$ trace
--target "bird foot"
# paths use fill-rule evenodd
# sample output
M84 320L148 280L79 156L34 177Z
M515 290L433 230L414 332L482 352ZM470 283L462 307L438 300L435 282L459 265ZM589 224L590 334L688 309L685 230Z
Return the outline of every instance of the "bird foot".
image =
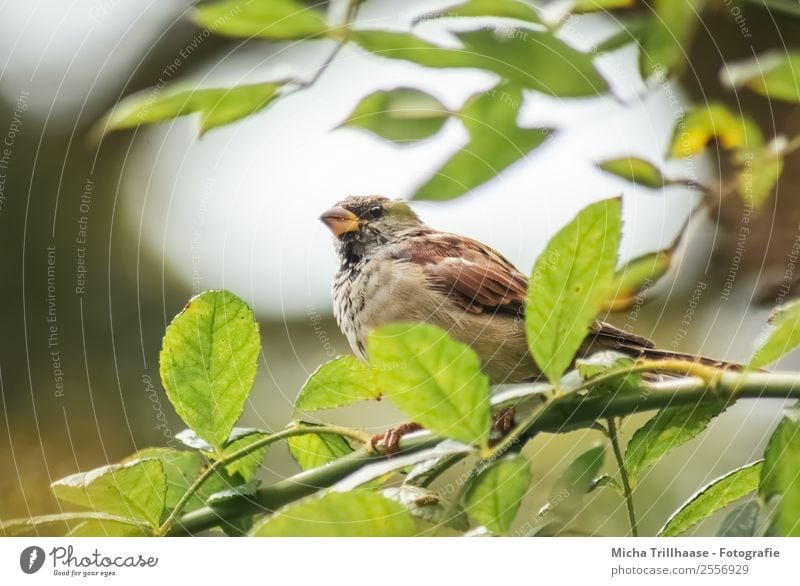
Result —
M491 432L495 439L495 442L502 439L514 428L515 418L515 408L512 406L500 410L492 414L492 423Z
M422 429L422 426L416 423L410 422L389 429L381 434L375 435L370 439L369 446L372 451L377 451L376 447L379 442L382 442L382 450L385 454L390 455L396 453L398 444L401 438L408 433Z

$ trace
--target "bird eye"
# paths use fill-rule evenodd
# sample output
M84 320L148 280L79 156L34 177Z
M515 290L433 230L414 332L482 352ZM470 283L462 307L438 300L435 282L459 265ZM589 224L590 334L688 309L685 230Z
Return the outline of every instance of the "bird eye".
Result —
M378 219L384 216L384 212L383 207L379 205L375 205L368 210L368 214L371 219Z

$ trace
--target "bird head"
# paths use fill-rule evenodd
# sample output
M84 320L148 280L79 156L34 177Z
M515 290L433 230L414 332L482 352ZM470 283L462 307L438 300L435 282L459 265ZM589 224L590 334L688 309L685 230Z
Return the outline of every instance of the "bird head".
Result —
M322 214L319 219L329 228L340 244L354 250L367 248L390 241L400 231L420 226L422 222L405 201L378 196L350 196Z

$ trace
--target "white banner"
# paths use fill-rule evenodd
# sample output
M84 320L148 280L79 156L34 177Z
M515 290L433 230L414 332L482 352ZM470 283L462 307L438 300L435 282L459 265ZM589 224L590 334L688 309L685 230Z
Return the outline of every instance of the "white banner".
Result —
M0 583L7 585L66 584L161 585L173 581L184 584L193 579L200 584L231 584L235 580L266 584L282 583L354 586L369 583L384 586L418 584L454 584L458 586L503 584L512 579L527 584L665 584L680 579L682 584L751 584L756 581L784 583L787 576L797 575L797 561L800 557L800 539L738 538L479 538L334 539L300 538L289 539L221 538L0 538Z

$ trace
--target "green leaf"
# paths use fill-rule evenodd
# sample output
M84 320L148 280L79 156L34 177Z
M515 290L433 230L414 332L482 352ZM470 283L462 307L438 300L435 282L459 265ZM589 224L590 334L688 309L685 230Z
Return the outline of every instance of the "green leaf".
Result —
M165 505L167 509L173 509L199 476L209 464L208 459L202 454L198 452L180 451L169 448L148 448L137 453L137 456L159 459L163 464L167 478L167 489ZM244 478L238 474L229 474L226 469L219 469L205 481L184 506L183 512L187 513L205 506L209 497L214 494L231 489L245 482Z
M154 527L158 526L165 504L167 482L163 464L158 459L142 459L122 465L111 465L83 473L78 473L51 483L51 488L56 498L103 512L146 522Z
M721 73L723 83L734 88L744 86L760 94L771 98L794 103L800 102L800 51L794 50L787 51L771 51L751 59L736 63L726 64Z
M759 488L759 492L762 502L767 503L774 497L778 498L776 524L779 535L787 537L800 537L800 410L795 407L787 411L770 438L766 451Z
M615 273L610 289L612 296L606 301L605 309L614 312L628 311L636 305L644 302L643 295L648 290L662 277L667 273L671 265L672 257L672 250L666 249L637 257L629 261Z
M551 511L557 511L562 515L572 515L582 500L594 487L595 478L603 465L605 450L602 444L591 448L581 454L567 466L561 476L552 488L549 501Z
M587 13L601 11L608 11L620 8L628 8L634 5L636 0L574 0L570 9L570 13L577 14Z
M800 343L800 301L794 301L779 308L771 317L769 321L770 325L769 333L756 350L747 367L753 369L761 368L776 361L796 348Z
M682 71L687 60L693 38L700 20L699 16L705 4L705 0L653 0L652 7L654 13L650 24L641 41L640 68L643 77L647 78L655 73L665 78L670 74Z
M595 203L585 208L550 240L545 250L536 261L529 284L526 305L526 330L529 347L538 366L554 386L558 386L560 378L570 365L608 295L616 264L621 232L621 203L617 197Z
M366 129L385 139L398 143L405 144L429 138L439 131L449 116L449 112L436 98L424 92L411 88L399 88L389 91L377 91L363 98L343 124L345 126Z
M461 49L444 48L428 42L408 33L373 30L354 31L349 38L364 49L382 57L405 60L429 67L444 68L477 68L495 73L518 86L561 97L583 97L600 95L608 90L607 84L594 67L592 54L578 51L557 38L552 32L516 29L500 34L491 29L483 28L478 30L455 33L465 47Z
M99 520L111 523L128 525L143 533L149 531L150 527L136 520L103 513L82 511L13 519L0 522L0 535L8 537L29 534L34 534L38 536L61 535L79 526L86 521L94 521Z
M532 480L528 462L522 455L510 456L496 461L484 469L480 473L471 483L465 498L465 505L469 516L496 534L504 534L508 532Z
M209 495L206 501L209 506L217 506L242 497L254 497L261 483L259 480L253 480L237 485Z
M720 414L726 407L726 403L721 401L707 404L665 408L661 410L643 426L637 430L628 444L624 457L624 462L632 488L636 486L644 473L661 458L701 433L713 418Z
M524 157L547 138L549 130L520 128L515 124L522 97L520 89L503 84L486 93L482 93L469 100L457 115L466 128L469 136L468 143L447 160L434 176L418 188L412 199L421 200L446 200L454 198L491 180L506 168Z
M468 345L452 340L444 330L429 324L415 323L411 324L392 324L378 328L371 333L368 342L368 354L380 387L391 402L413 421L437 434L471 444L487 447L491 425L488 378L481 372L481 364L477 355Z
M131 462L141 459L156 459L161 461L166 477L167 485L165 499L165 508L170 509L174 508L180 499L199 475L207 460L200 454L196 452L174 450L170 448L147 448L138 452L124 463ZM186 508L186 512L204 505L201 499Z
M380 392L377 383L368 365L353 356L345 355L328 362L319 367L305 383L295 403L295 410L310 412L317 410L345 406L359 401L379 398Z
M260 345L258 326L250 308L235 295L225 291L208 291L193 298L168 327L163 342L160 357L160 370L162 382L168 397L183 420L202 438L218 449L223 445L241 414L255 377Z
M449 510L449 504L443 504L439 496L434 492L415 486L405 485L400 487L387 488L380 492L386 497L403 505L414 516L434 525L443 525L462 532L469 530L470 525L467 516L462 508L456 504L453 510Z
M687 158L702 152L710 141L716 139L724 149L759 148L764 144L763 136L758 126L751 118L735 113L722 103L712 102L705 105L697 106L693 109L676 125L671 142L669 153L669 158Z
M603 170L635 184L652 189L659 189L664 187L667 183L667 181L658 168L650 162L640 158L628 156L602 161L597 166Z
M634 42L640 43L650 26L651 20L645 17L634 17L618 24L622 24L622 29L608 37L596 45L595 50L598 55L609 52L613 52Z
M307 434L288 438L288 446L291 454L302 470L306 470L324 465L350 453L354 450L345 439L335 434Z
M761 149L744 149L738 154L737 161L741 166L737 174L738 186L738 191L745 203L749 203L757 210L762 209L764 204L772 193L784 167L784 158L781 151L782 143L785 144L785 140L779 141L775 140Z
M253 480L261 466L268 450L268 446L263 446L226 466L226 470L231 477L238 475L246 481ZM244 428L234 428L230 438L226 443L222 453L222 457L227 457L240 450L246 448L252 444L265 438L268 434L260 430Z
M444 10L423 15L414 21L416 22L455 17L495 17L508 18L533 23L541 23L541 19L534 7L523 0L470 0Z
M657 535L667 537L680 535L704 519L735 501L755 491L758 487L763 462L758 461L739 468L713 481L701 489L674 513Z
M67 534L68 537L137 537L152 536L152 533L147 531L142 527L112 520L93 519L87 520L73 527Z
M759 525L761 509L757 500L751 500L732 509L730 513L724 518L717 532L716 536L721 537L752 537L756 535Z
M199 25L208 29L216 35L243 38L256 37L273 40L303 39L325 33L329 29L321 13L295 0L224 0L217 2L203 4L196 9L194 19Z
M416 523L411 515L402 505L376 493L360 491L341 493L331 493L298 502L282 509L255 526L251 535L256 536L295 537L366 537L371 536L394 537L413 536L418 532Z
M257 83L236 86L228 88L182 89L178 87L164 89L154 88L124 99L95 127L93 134L100 135L116 130L132 128L145 124L155 123L196 113L200 114L200 135L214 128L228 124L251 115L265 108L278 96L280 85L273 83Z

